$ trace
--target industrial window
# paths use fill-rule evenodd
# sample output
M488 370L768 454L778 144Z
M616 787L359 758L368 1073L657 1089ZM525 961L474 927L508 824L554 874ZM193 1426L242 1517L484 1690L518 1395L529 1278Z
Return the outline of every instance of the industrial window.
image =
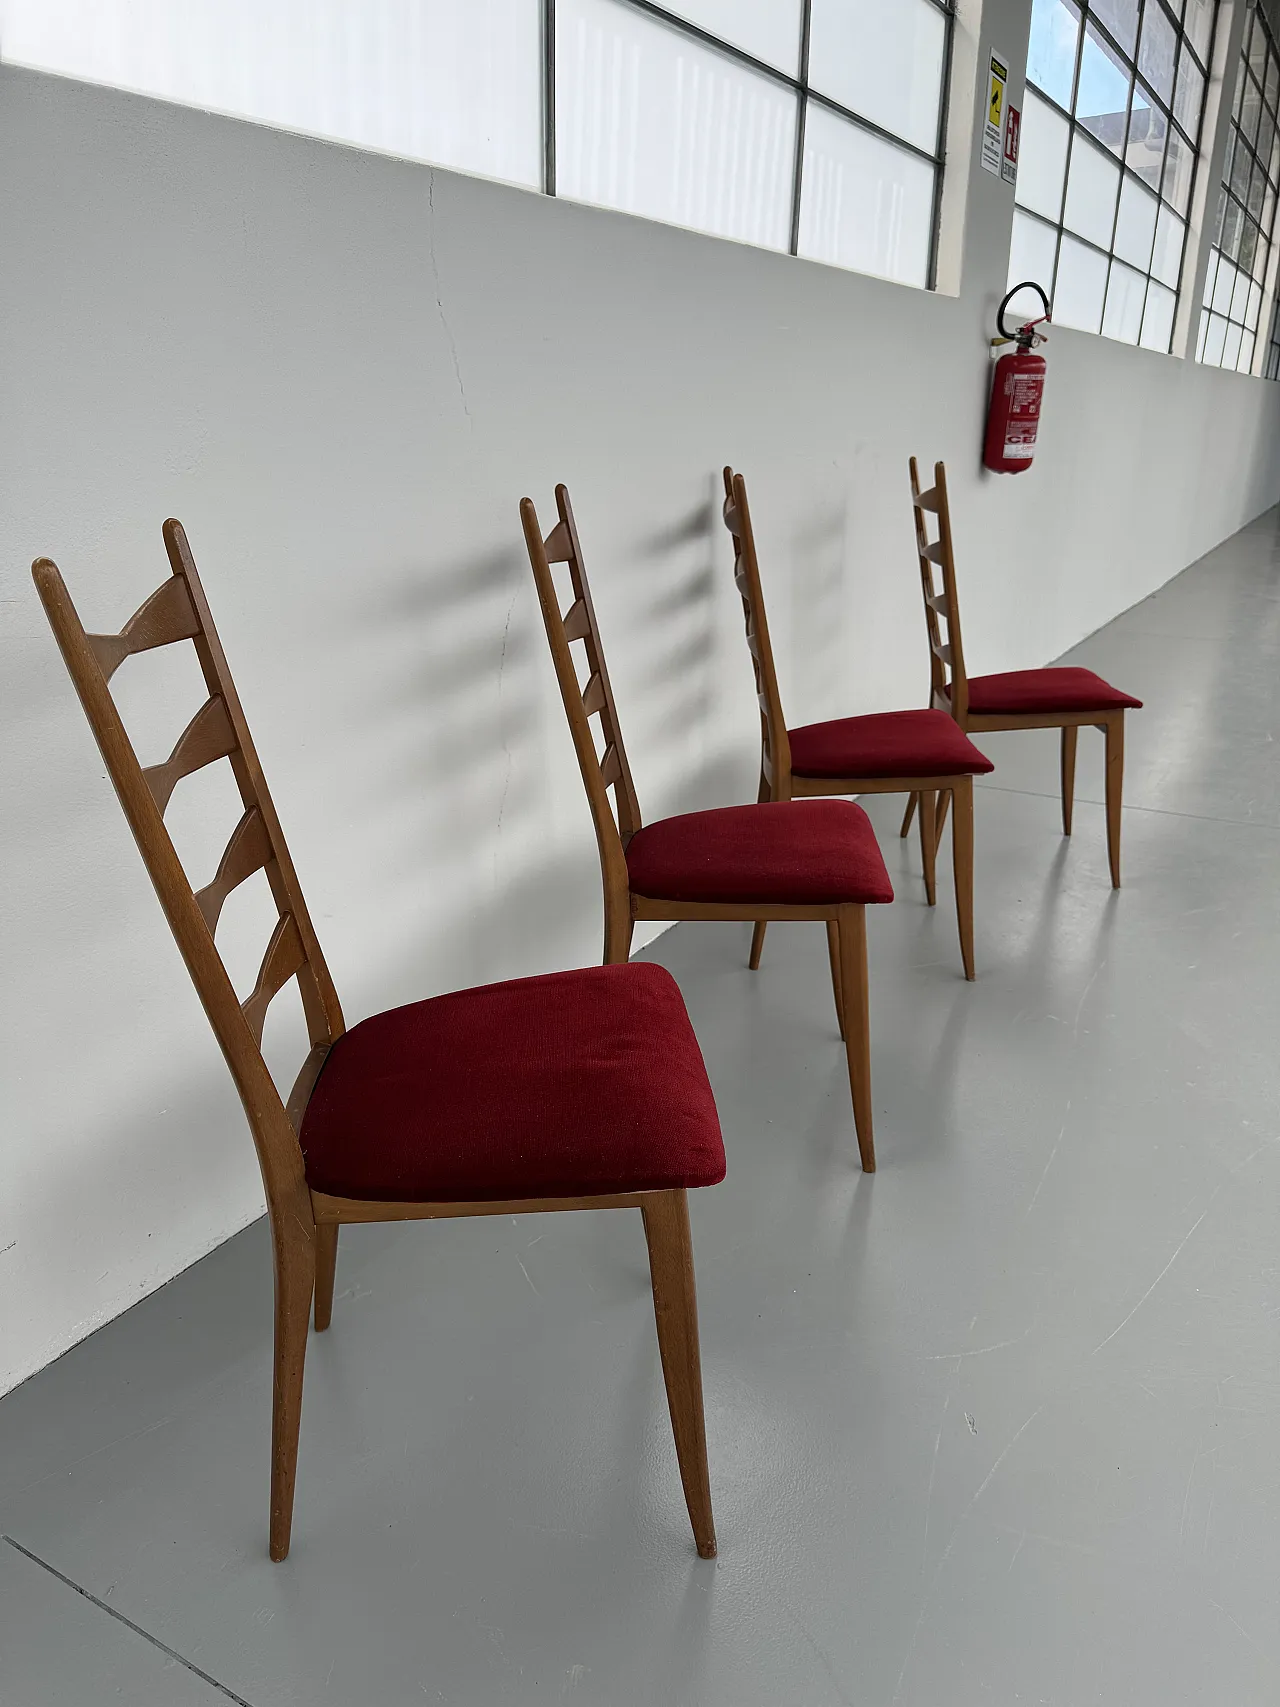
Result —
M644 0L181 0L4 0L5 60L460 169L920 286L932 285L954 0L682 0L661 7Z
M1253 371L1263 300L1273 291L1276 267L1274 234L1277 194L1280 187L1280 58L1271 32L1255 0L1250 0L1220 189L1214 218L1197 344L1197 357L1204 363L1247 373ZM1273 344L1264 368L1274 378Z
M1171 343L1212 45L1217 0L1034 0L1010 264L1010 284L1034 278L1051 293L1054 322L1167 352Z

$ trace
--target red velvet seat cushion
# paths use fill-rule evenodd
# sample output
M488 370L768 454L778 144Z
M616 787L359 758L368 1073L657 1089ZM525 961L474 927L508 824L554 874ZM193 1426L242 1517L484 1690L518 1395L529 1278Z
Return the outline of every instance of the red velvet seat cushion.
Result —
M945 711L918 709L845 718L789 730L793 774L813 778L877 778L988 774L994 767Z
M890 902L894 894L871 825L862 809L850 801L816 799L715 809L677 816L642 827L627 846L627 861L632 891L653 899L694 902L809 904Z
M1116 689L1095 673L1081 667L1050 667L1041 669L1009 672L969 678L969 710L980 715L1027 714L1141 708L1142 701Z
M448 994L376 1015L356 1025L335 1043L312 1094L300 1132L308 1184L326 1193L365 1200L476 1201L585 1195L711 1185L725 1177L724 1149L713 1095L680 992L669 973L654 964L637 963L550 974Z

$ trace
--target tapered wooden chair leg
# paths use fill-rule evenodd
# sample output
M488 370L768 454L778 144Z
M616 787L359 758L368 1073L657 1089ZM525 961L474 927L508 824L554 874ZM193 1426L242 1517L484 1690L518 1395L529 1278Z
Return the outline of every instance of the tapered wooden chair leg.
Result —
M764 920L757 920L754 925L749 959L749 969L755 971L759 969L760 961L768 922Z
M919 796L915 791L909 794L900 830L900 836L903 840L908 836L917 807Z
M856 905L841 908L839 918L842 1004L844 1013L846 1051L857 1138L863 1170L871 1174L876 1168L874 1146L870 1067L868 978L864 906Z
M927 903L931 907L936 905L936 851L937 843L936 820L936 793L923 791L918 795L922 864Z
M270 1558L280 1562L289 1554L302 1400L305 1355L315 1275L315 1259L312 1229L282 1229L275 1235L275 1332L271 1471Z
M973 932L973 782L967 777L957 781L952 791L954 798L953 831L953 864L956 904L961 951L966 980L975 979Z
M339 1224L334 1222L316 1224L314 1320L317 1333L326 1330L330 1325L335 1282Z
M841 982L841 964L839 930L837 922L833 919L829 919L826 924L833 991L840 1037L842 1041L846 1038Z
M634 928L634 920L620 909L606 904L604 959L606 965L627 963L630 957Z
M935 819L935 861L937 851L941 846L951 798L950 791L943 791L938 798L938 808Z
M1073 806L1078 734L1078 726L1072 725L1061 728L1061 775L1062 821L1063 834L1069 836L1072 832Z
M645 1202L642 1211L649 1255L657 1334L680 1473L698 1554L705 1559L716 1557L716 1546L706 1445L695 1282L686 1191L677 1190L655 1194Z
M1120 712L1109 718L1105 726L1105 783L1106 817L1109 859L1112 887L1117 889L1121 886L1120 865L1121 827L1124 757L1124 713Z

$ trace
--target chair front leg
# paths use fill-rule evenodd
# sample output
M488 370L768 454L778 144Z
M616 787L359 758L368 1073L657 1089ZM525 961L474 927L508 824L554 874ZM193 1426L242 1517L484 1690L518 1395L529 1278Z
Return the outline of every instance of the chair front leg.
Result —
M973 934L973 785L971 777L956 780L952 790L954 801L953 830L953 868L959 935L965 978L971 982L975 977Z
M714 1558L716 1550L706 1445L695 1282L686 1192L682 1189L654 1194L641 1207L649 1256L657 1335L680 1473L698 1555L705 1559Z
M1112 888L1121 888L1120 863L1122 800L1124 763L1124 711L1118 711L1109 716L1104 726L1105 740L1105 790L1108 849Z
M951 791L942 791L938 798L938 807L935 823L935 859L937 849L941 847L948 811L951 801Z
M936 905L936 849L937 845L936 808L937 795L930 791L923 791L918 795L922 865L927 904L931 907Z
M874 1146L870 1067L868 978L864 907L859 904L840 907L838 915L841 973L841 989L847 1061L857 1138L863 1170L871 1174L876 1168Z
M1078 732L1078 726L1072 725L1061 728L1061 786L1063 835L1070 836L1072 832L1073 808Z
M306 1347L315 1276L315 1229L307 1207L308 1224L303 1224L300 1211L284 1211L279 1218L282 1224L272 1226L275 1276L275 1326L269 1550L272 1561L281 1561L288 1556L291 1534Z
M846 1037L841 978L841 962L839 928L835 919L828 919L826 925L833 990L839 1034L842 1042Z
M904 839L908 836L917 807L919 799L918 793L914 792L909 794L900 829L900 838Z
M760 961L767 928L767 920L757 920L754 925L749 958L749 969L755 971L759 969Z
M335 1282L339 1224L335 1222L324 1222L316 1225L314 1319L317 1333L324 1331L330 1326Z

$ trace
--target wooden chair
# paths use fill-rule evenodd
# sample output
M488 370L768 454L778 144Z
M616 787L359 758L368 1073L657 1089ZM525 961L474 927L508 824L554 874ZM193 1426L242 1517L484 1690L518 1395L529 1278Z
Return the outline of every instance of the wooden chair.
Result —
M913 710L863 715L789 729L783 714L768 627L744 476L725 467L723 517L733 540L735 581L741 596L761 715L762 750L759 800L786 800L813 796L917 792L927 803L921 813L922 864L928 905L936 905L934 803L940 793L953 798L953 865L960 945L965 978L974 979L973 922L973 778L994 768L946 712ZM763 920L756 925L749 965L757 969L767 927Z
M32 567L37 588L154 886L242 1099L260 1163L272 1236L276 1280L270 1555L280 1561L289 1550L308 1317L314 1293L316 1331L330 1324L339 1227L347 1223L631 1207L641 1210L647 1240L659 1344L682 1482L699 1555L716 1553L706 1454L695 1291L686 1191L724 1177L723 1143L702 1059L674 979L655 965L589 968L458 992L380 1014L347 1030L182 527L171 519L163 529L172 575L116 635L86 635L55 564L43 558ZM132 653L192 640L209 694L165 762L142 768L108 687L113 672ZM224 758L230 762L245 810L209 883L194 893L163 821L170 794L184 776ZM266 874L279 916L253 990L242 1002L214 942L220 912L230 892L260 869ZM286 1103L262 1058L261 1039L268 1003L296 976L312 1046Z
M545 540L531 499L520 502L524 533L554 664L594 822L604 887L604 958L607 965L628 960L635 920L825 920L837 1014L846 1051L857 1137L863 1170L875 1171L870 1074L865 905L892 901L892 888L868 818L854 803L834 800L767 803L694 812L644 825L623 742L567 488L555 488L559 520ZM567 563L572 599L563 614L551 564ZM587 685L582 685L570 646L583 643ZM599 717L603 750L598 753L591 720Z
M963 731L977 733L1016 729L1061 728L1062 833L1071 834L1077 739L1080 726L1095 725L1105 736L1105 789L1108 848L1112 886L1119 889L1125 711L1142 707L1142 701L1117 689L1091 671L1077 667L1051 667L969 677L966 672L960 624L951 525L944 463L936 462L934 485L926 491L920 489L917 460L910 458L910 478L930 656L932 706L949 712ZM926 814L926 797L922 791L909 799L900 834L907 835L916 805ZM936 827L939 837L947 814L944 796ZM936 516L938 538L930 540L928 516ZM942 569L942 589L935 588L933 566Z

